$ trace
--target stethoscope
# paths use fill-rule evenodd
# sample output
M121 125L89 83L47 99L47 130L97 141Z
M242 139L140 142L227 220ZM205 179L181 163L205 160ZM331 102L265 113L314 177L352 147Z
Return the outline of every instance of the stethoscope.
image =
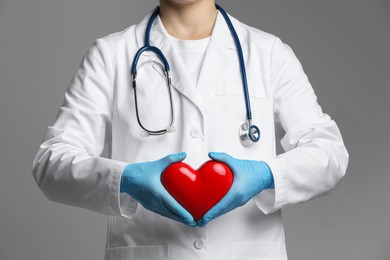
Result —
M137 51L132 64L132 83L134 91L135 107L137 120L139 125L143 129L146 136L153 135L161 135L175 131L174 125L174 107L171 88L170 66L165 56L159 48L150 45L150 33L153 22L159 13L159 7L157 7L151 16L148 22L145 34L145 45ZM152 51L159 57L164 64L164 68L166 77L166 82L168 87L171 111L170 125L163 130L151 130L146 128L141 122L138 111L137 96L136 90L137 66L138 61L141 55L145 51ZM255 142L259 141L260 137L260 130L256 125L252 125L252 118L247 81L244 60L240 41L231 21L225 11L220 6L216 4L216 7L223 16L234 39L237 48L237 52L240 64L246 108L246 122L239 127L239 142L245 147L249 147Z

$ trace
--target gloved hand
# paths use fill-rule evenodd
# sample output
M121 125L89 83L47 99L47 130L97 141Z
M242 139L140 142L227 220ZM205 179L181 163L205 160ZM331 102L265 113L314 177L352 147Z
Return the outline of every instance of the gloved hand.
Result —
M189 226L197 226L191 214L180 205L167 191L162 184L160 177L162 173L170 164L184 160L186 156L185 152L181 153L168 155L161 159L155 161L130 164L126 165L121 177L120 192L125 192L127 193L141 204L147 209L161 215L183 223Z
M234 180L232 186L224 197L212 208L204 215L202 219L198 221L197 225L201 227L206 225L212 220L232 210L245 204L253 197L265 189L270 189L274 188L274 181L272 173L268 165L264 161L243 160L237 159L225 153L210 152L209 157L214 160L222 162L229 166L234 175Z

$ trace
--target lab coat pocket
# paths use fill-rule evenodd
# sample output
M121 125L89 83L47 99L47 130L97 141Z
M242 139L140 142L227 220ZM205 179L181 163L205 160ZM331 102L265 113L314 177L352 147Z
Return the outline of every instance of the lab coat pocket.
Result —
M134 246L116 247L108 249L108 256L106 260L125 260L129 259L140 260L169 260L169 245L151 245L149 246Z
M238 95L244 97L244 91L242 81L238 81L236 80L233 82L226 81L226 83L223 83L217 87L216 92L216 96L233 95ZM254 82L248 82L249 96L252 98L261 99L265 98L265 93L264 88L261 84Z
M233 52L230 54L234 56L232 56L226 73L222 76L221 80L216 88L216 96L223 96L227 95L240 97L240 96L244 97L244 90L243 86L242 75L239 70L240 65L237 59L237 54ZM264 98L265 94L265 90L264 89L267 83L263 78L261 74L253 74L249 68L247 68L247 81L249 96L252 98Z
M231 245L231 260L271 260L269 259L276 260L287 260L287 257L285 249L284 244L275 242L233 242Z

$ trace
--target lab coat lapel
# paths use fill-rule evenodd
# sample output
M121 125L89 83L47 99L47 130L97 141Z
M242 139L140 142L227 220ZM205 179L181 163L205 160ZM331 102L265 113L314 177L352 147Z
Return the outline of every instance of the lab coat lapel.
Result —
M172 86L183 94L187 97L196 105L201 109L201 97L195 87L195 83L190 80L188 72L178 52L175 51L172 43L168 40L167 40L162 50L169 62L172 64L171 69Z
M207 48L204 59L198 79L196 88L197 88L204 102L211 96L214 95L217 88L223 81L232 64L231 59L237 57L235 44L228 27L222 15L218 11L218 15L213 30L210 41Z
M169 39L167 31L164 28L159 16L157 16L155 20L151 29L150 38L150 42L152 46L155 46L160 49L165 56L168 61L170 65L170 72L172 85L176 90L180 92L184 95L195 104L198 108L202 110L202 102L201 97L198 92L195 88L195 84L190 81L188 74L184 65L178 53L174 50L173 45ZM151 13L145 17L141 23L137 25L136 31L136 35L138 44L138 48L144 47L144 41L146 26L148 21ZM148 52L141 55L149 55L155 57L154 53Z

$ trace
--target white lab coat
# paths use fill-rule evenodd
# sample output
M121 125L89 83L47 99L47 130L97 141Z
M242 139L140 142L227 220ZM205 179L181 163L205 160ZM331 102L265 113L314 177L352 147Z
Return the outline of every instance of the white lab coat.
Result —
M49 126L32 164L33 174L41 190L50 200L89 209L109 216L105 260L129 259L214 260L246 260L257 259L286 260L284 233L280 209L288 205L300 203L332 191L345 174L349 156L336 123L321 109L309 81L293 51L276 36L250 27L231 17L242 44L246 65L253 117L253 122L259 126L262 132L261 141L245 149L238 140L238 128L247 119L236 47L221 13L217 18L197 84L190 82L186 69L172 47L159 17L155 20L151 33L151 44L160 47L170 63L175 107L175 132L161 136L143 137L136 118L130 71L134 55L143 44L148 14L139 24L96 40L84 57L81 65L65 94L65 99L53 125ZM205 228L192 228L163 217L145 209L128 195L119 192L120 176L126 164L160 159L165 155L183 151L188 152L185 162L196 168L208 159L208 151L222 151L241 159L263 160L270 165L275 181L275 189L263 191L245 205L211 222ZM167 91L163 76L158 73L158 66L150 61L159 62L154 54L148 53L142 56L138 70L138 95L141 119L146 126L155 129L163 128L169 123L170 109ZM276 135L280 135L284 153L277 156L275 146ZM109 148L109 159L101 157L105 142Z

